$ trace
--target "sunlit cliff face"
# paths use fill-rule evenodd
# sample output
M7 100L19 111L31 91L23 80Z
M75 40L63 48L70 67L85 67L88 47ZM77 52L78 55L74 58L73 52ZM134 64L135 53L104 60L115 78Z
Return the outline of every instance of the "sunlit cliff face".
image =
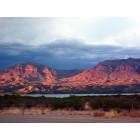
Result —
M55 83L56 81L56 72L53 70L49 70L46 66L43 70L43 72L45 75L44 76L44 80L43 78L42 84L47 85L51 85Z
M43 82L45 85L49 85L53 83L55 78L52 76L54 76L52 71L48 71L50 70L46 67L47 68L43 68L45 69L39 67L32 64L28 64L24 65L17 65L14 67L10 69L4 71L0 76L0 84L4 86L5 85L22 85L31 83L33 84L37 84L38 82L38 84Z
M140 60L139 60L128 59L128 60L124 61L126 60L107 61L100 63L96 66L93 68L86 70L79 74L75 76L68 78L66 78L62 79L63 82L63 86L66 87L75 88L79 86L84 87L88 85L99 86L107 87L105 86L123 85L129 85L133 84L140 83Z
M37 68L32 66L33 65L28 64L26 65L24 70L26 71L24 72L26 76L27 75L28 76L29 75L38 76L36 75L37 73Z
M13 91L17 93L23 92L21 93L38 92L47 92L71 90L83 90L90 87L93 91L98 88L98 90L102 89L103 88L107 88L111 89L117 86L128 86L125 90L133 88L133 85L140 85L140 59L135 59L129 58L131 59L125 59L106 61L100 63L94 67L72 75L71 72L73 71L68 71L69 76L66 75L66 71L55 70L44 66L33 64L25 64L21 65L19 64L0 73L0 92L4 92L4 88L2 87L16 87L16 90ZM135 89L139 89L138 87Z

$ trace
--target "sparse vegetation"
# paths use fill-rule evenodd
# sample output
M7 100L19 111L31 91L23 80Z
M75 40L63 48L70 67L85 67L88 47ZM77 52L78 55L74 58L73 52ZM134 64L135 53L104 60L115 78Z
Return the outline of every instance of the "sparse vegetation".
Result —
M95 97L83 97L73 96L66 98L50 98L42 96L42 97L25 97L15 94L17 95L8 95L0 96L0 108L16 107L25 108L23 109L34 107L43 107L48 108L53 110L60 109L64 109L81 110L85 110L85 103L89 102L88 103L92 110L98 109L106 111L108 111L112 109L116 110L118 113L122 111L120 110L125 110L130 111L136 109L140 109L140 96L137 95L133 96L113 96Z

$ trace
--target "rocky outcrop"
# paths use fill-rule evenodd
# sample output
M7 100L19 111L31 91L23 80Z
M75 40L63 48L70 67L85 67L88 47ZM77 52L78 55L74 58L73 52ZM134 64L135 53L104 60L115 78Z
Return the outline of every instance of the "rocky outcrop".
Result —
M68 70L70 71L62 70L58 70L52 69L48 67L36 64L29 63L23 64L18 64L11 68L8 68L0 73L0 91L4 92L6 88L10 88L10 90L15 89L12 91L17 92L22 92L26 93L33 92L54 92L54 93L66 91L77 91L75 92L82 91L99 92L114 91L139 92L140 90L140 59L136 59L130 58L129 59L111 60L105 61L98 64L94 67L83 71L84 72L81 72L77 70Z
M127 86L140 84L140 59L135 59L129 58L131 59L121 60L111 60L105 61L100 63L94 67L84 71L81 73L71 77L62 79L62 83L60 85L61 88L66 89L70 88L73 89L77 89L89 87L93 88L93 92L96 87L101 87L101 91L103 87L104 88L110 88L118 86Z

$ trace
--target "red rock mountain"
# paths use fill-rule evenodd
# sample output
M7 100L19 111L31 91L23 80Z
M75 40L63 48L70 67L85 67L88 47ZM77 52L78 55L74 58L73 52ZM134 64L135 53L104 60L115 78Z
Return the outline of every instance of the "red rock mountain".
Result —
M34 91L40 91L42 92L50 90L61 78L66 77L73 76L73 75L78 73L82 71L78 70L58 70L52 69L48 67L41 65L33 63L27 63L25 64L18 64L12 67L5 69L4 70L0 72L0 92L5 92L5 89L10 92L11 91L14 89L17 89L13 91L16 92L25 92L23 93Z
M45 85L50 85L54 83L55 83L56 77L56 72L53 70L47 67L45 67L35 64L27 63L29 64L21 64L23 65L18 64L11 68L7 69L2 72L1 71L0 78L0 84L1 86L10 85L17 85L34 84L39 84L41 83Z
M61 89L84 89L84 88L88 90L87 87L90 87L91 91L101 88L101 90L110 88L110 89L116 87L125 86L123 87L128 88L128 90L140 84L140 59L134 59L130 58L125 60L124 59L116 60L110 60L102 62L98 64L94 67L86 70L81 73L71 77L62 79L61 81L62 81L60 85L61 85ZM140 91L138 88L138 87L136 88ZM101 91L100 90L96 90L99 91Z
M139 92L140 90L140 59L136 59L130 58L129 59L111 60L105 61L98 64L94 67L86 70L82 72L74 70L70 71L60 71L36 64L29 63L20 65L21 64L18 64L11 68L9 68L5 70L0 73L0 91L3 92L9 92L11 91L20 93L37 92L51 92L49 93L65 92L74 91L72 92L78 93L83 91L90 92L114 92Z

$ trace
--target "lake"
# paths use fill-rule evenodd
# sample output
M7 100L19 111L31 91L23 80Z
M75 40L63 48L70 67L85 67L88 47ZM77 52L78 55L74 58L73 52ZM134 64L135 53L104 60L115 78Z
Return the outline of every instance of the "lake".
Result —
M26 94L24 95L20 95L22 96L35 97L42 97L40 96L49 97L62 98L64 98L72 96L116 96L120 94ZM136 95L140 95L140 93L124 93L119 95L129 95L127 96Z

